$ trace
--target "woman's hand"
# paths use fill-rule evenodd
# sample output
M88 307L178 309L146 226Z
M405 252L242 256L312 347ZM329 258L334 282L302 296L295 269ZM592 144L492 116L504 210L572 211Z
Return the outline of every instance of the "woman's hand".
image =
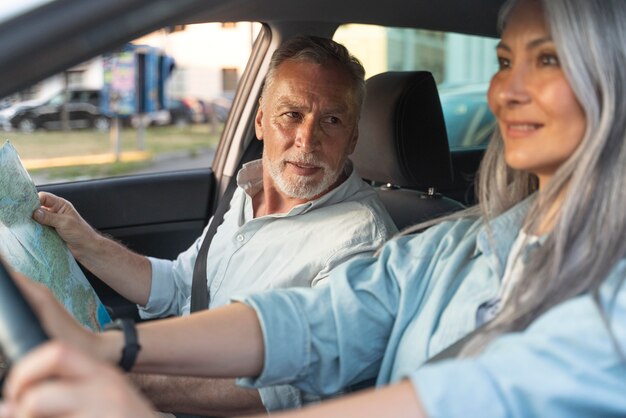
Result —
M98 417L102 416L113 417L155 417L151 407L115 368L94 360L76 349L59 342L49 342L28 353L20 362L15 365L8 377L4 389L4 403L0 405L0 418L27 417Z
M12 275L16 284L34 311L48 336L53 339L58 339L77 347L90 353L98 347L97 335L91 332L85 328L73 318L69 312L61 305L46 286L36 282L17 272L13 272Z

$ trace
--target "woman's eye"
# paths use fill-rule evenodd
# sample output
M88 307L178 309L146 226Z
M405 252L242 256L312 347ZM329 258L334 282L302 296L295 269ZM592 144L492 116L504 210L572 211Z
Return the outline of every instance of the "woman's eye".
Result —
M510 68L510 60L507 58L502 57L498 57L497 60L499 69L501 70L505 69Z
M539 61L542 66L559 66L560 64L558 57L554 54L541 54L539 57Z

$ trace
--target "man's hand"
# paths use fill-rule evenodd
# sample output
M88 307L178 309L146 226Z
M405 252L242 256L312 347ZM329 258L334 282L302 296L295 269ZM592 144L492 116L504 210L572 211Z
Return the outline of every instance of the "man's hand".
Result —
M62 198L46 192L39 192L41 207L35 210L32 217L41 224L53 227L65 242L76 259L91 272L127 299L137 304L144 305L148 302L151 285L151 265L147 258L131 251L119 243L102 235L94 229L80 216L71 203Z
M50 342L32 351L15 365L7 379L4 390L5 403L0 405L0 418L27 417L93 417L106 415L112 417L155 417L150 406L128 383L120 373L112 367L96 361L77 350L57 342Z
M39 192L39 196L41 207L35 210L33 214L33 219L42 224L55 228L57 232L66 243L74 256L80 260L89 245L95 242L99 234L82 218L70 202L62 198L47 192Z

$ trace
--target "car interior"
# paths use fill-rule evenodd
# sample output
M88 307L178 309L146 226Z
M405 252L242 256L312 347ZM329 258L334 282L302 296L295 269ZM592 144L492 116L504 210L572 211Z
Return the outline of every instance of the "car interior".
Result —
M373 184L399 230L412 225L464 208L461 203L443 195L439 190L450 190L452 183L451 159L443 116L435 82L430 72L384 72L366 80L366 95L359 126L359 141L351 158L362 177Z
M4 41L0 53L0 96L8 95L57 72L95 56L118 48L126 42L163 27L195 23L253 21L263 25L253 45L248 64L240 79L211 167L163 173L135 175L37 186L68 199L92 226L122 242L139 253L170 259L185 249L201 234L229 181L236 173L239 160L248 144L254 140L254 118L265 73L272 53L282 41L300 33L331 37L341 24L358 23L445 31L496 37L496 14L503 0L482 0L470 2L463 0L393 0L382 2L363 0L300 2L277 0L111 0L104 2L87 2L79 0L57 0L46 2L28 12L0 22L0 38ZM449 150L437 85L428 71L389 71L367 80L367 96L360 123L360 138L353 160L358 171L378 191L399 229L474 204L472 181L484 149ZM91 281L105 304L111 307L116 316L135 315L134 307L97 280Z

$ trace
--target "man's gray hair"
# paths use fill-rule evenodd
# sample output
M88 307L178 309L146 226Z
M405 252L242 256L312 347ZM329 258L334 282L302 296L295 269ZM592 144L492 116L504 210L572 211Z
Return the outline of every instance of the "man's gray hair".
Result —
M346 47L330 39L308 35L299 35L288 40L282 43L278 49L273 53L263 89L263 95L270 84L274 82L278 68L284 61L309 62L322 65L338 65L348 75L352 82L351 88L356 102L357 110L357 118L360 113L365 94L365 71L362 65L358 59L350 54Z

